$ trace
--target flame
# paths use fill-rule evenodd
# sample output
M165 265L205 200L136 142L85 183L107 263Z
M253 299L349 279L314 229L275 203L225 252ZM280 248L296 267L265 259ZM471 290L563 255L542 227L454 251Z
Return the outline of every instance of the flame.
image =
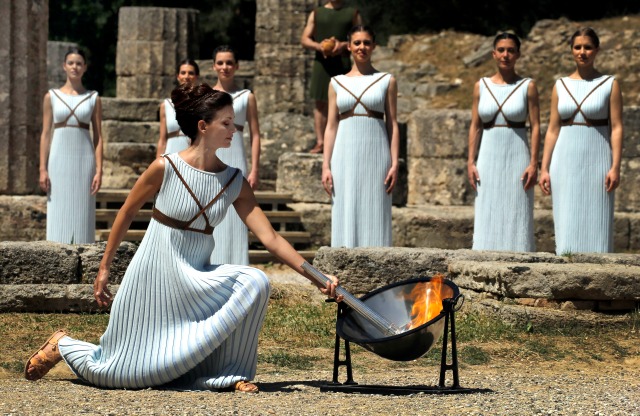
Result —
M444 275L440 274L435 274L429 282L423 282L416 284L410 293L406 296L406 300L412 303L411 318L411 322L407 324L406 331L422 325L439 315L442 310L442 299L443 295L442 291Z

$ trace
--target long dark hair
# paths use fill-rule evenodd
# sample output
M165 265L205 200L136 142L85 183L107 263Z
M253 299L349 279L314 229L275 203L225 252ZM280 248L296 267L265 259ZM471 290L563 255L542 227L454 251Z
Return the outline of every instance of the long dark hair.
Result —
M233 105L233 99L228 93L215 90L205 83L201 84L184 83L173 90L171 94L171 99L176 111L176 119L182 131L193 140L195 140L198 132L198 122L203 119L207 124L215 118L217 111L225 107Z
M600 41L598 36L593 28L589 27L583 27L579 29L571 36L569 44L572 48L576 38L579 36L585 36L590 38L596 48L599 48Z
M512 33L507 32L503 32L499 34L494 38L493 45L494 49L499 41L502 40L508 39L513 41L516 45L516 49L519 53L521 45L521 42L518 36Z

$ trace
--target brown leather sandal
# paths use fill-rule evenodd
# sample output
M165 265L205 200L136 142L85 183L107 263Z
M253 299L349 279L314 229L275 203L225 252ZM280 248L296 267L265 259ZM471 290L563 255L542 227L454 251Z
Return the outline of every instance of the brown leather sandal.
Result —
M254 384L245 380L241 380L237 382L236 382L234 386L234 390L239 392L246 393L258 393L259 391L258 387Z
M58 341L68 334L63 330L58 330L47 339L47 340L37 352L32 355L26 363L24 373L26 379L32 381L39 380L51 370L62 358L58 349Z

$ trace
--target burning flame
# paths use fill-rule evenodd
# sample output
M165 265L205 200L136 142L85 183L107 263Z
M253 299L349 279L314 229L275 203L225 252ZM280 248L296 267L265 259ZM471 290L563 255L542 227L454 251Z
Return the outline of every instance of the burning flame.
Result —
M406 325L406 330L410 330L424 324L439 315L442 310L442 299L443 295L442 291L444 275L440 274L435 274L429 282L423 282L416 284L410 293L406 296L406 300L412 303L411 318L411 322Z

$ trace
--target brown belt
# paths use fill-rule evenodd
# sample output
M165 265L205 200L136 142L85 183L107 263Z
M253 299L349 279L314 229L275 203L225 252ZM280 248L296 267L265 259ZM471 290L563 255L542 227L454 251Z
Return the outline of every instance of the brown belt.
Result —
M353 109L348 111L347 111L339 115L339 119L342 120L355 116L360 116L369 117L377 119L384 119L384 114L385 113L372 110L368 110L367 113L361 114L359 114L355 113Z
M496 127L506 127L515 129L520 128L525 128L526 126L526 122L519 122L507 121L507 123L505 124L496 124L492 122L484 123L483 124L483 129L486 130Z
M76 125L68 124L65 120L65 122L54 123L54 128L72 127L73 128L80 128L88 130L90 129L90 125L86 123L79 122L78 125Z
M586 122L576 122L572 120L574 119L564 119L566 120L561 120L561 126L565 126L578 125L593 127L604 126L608 126L609 124L609 119L586 119Z
M197 229L190 227L191 221L184 221L173 218L166 215L160 211L155 207L153 208L152 218L164 225L173 228L183 230L187 230L201 233L209 235L213 233L214 228L207 223L204 230Z
M234 124L234 125L238 131L243 132L244 128L244 126L242 125Z

